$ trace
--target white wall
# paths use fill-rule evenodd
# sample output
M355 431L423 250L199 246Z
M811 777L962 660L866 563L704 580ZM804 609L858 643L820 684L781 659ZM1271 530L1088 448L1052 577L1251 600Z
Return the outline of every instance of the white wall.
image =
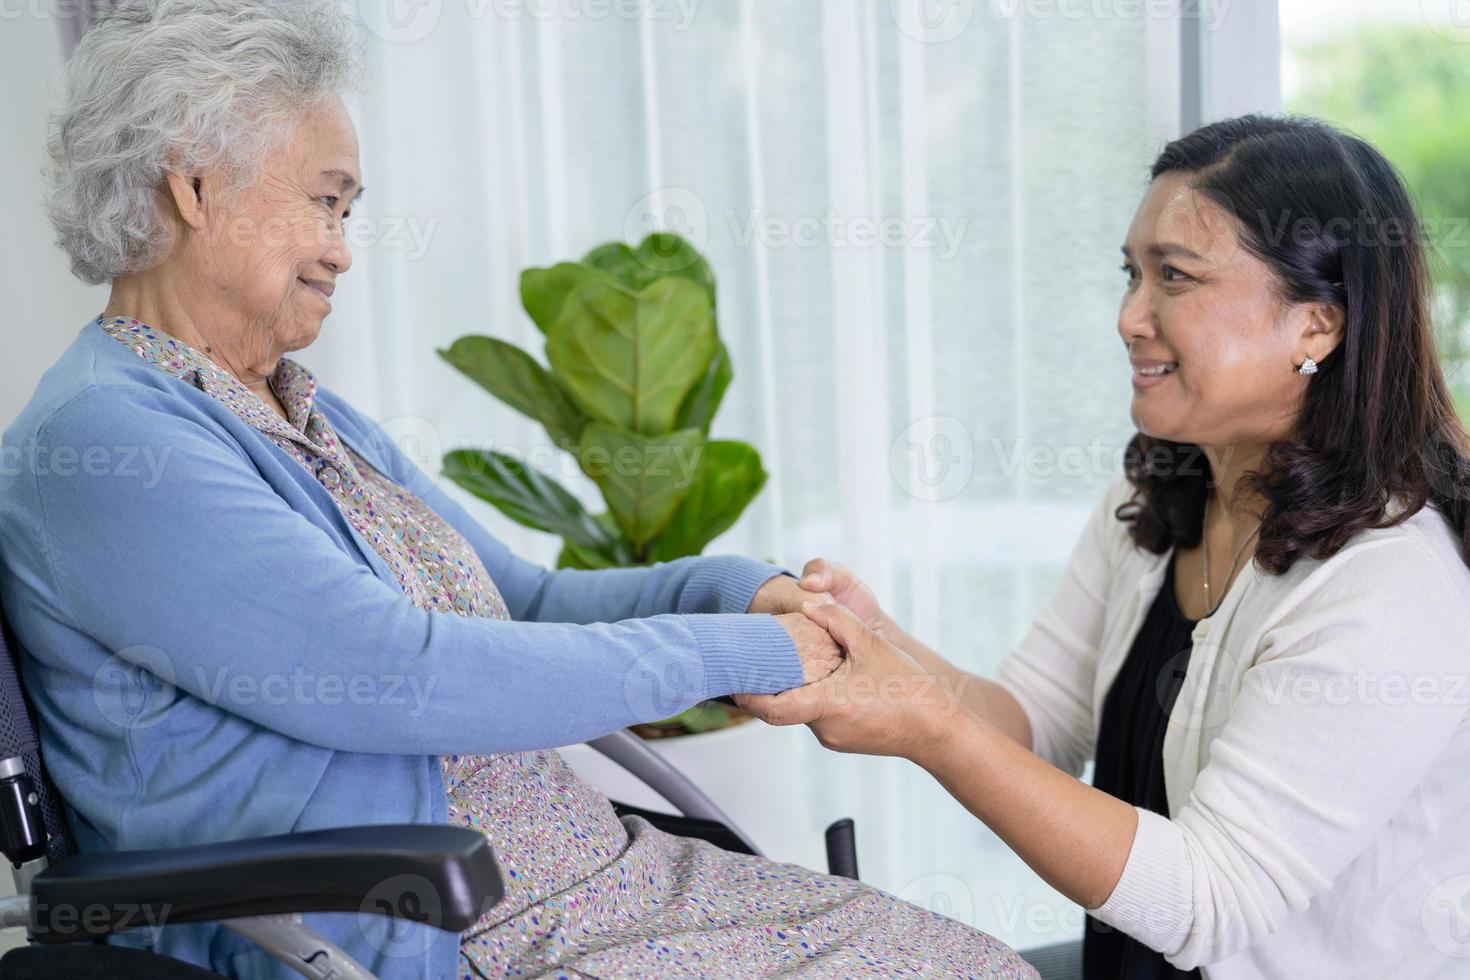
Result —
M59 27L53 19L22 16L0 20L0 63L3 67L4 86L0 96L0 217L4 223L0 236L0 404L0 428L6 427L28 400L40 376L89 318L100 313L106 302L107 287L86 285L71 275L66 257L55 245L41 209L44 119L58 85L62 56Z

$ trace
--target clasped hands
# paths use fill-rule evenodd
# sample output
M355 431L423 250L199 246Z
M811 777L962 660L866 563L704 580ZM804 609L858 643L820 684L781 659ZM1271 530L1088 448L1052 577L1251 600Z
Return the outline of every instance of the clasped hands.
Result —
M843 566L817 558L806 565L799 580L781 575L761 586L748 611L772 613L792 637L803 666L805 685L773 695L736 694L733 699L744 709L772 725L808 724L823 746L838 751L913 757L960 707L964 675L910 639L882 610L870 589Z

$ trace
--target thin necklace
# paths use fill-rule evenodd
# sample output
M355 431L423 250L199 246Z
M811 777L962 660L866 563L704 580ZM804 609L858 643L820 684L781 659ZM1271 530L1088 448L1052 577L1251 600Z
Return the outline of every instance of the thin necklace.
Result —
M1211 616L1218 607L1212 605L1209 572L1210 561L1207 528L1209 508L1213 498L1212 492L1206 502L1204 523L1202 527L1203 559L1203 586L1206 612L1205 617ZM1225 589L1229 588L1244 550L1260 529L1260 520L1256 526L1243 542L1237 551L1226 580Z

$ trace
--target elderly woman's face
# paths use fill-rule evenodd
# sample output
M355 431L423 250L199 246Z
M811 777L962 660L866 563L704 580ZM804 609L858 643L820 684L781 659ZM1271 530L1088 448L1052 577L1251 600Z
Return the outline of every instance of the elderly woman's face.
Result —
M1273 274L1268 266L1241 245L1231 218L1222 208L1188 188L1183 174L1167 173L1152 182L1131 223L1123 249L1127 281L1117 325L1133 364L1132 420L1141 432L1152 437L1213 447L1263 444L1288 435L1307 380L1292 370L1302 359L1309 316L1304 309L1282 305L1272 293ZM1167 373L1150 377L1161 365Z
M304 348L315 339L331 306L330 296L338 276L350 269L351 255L343 236L343 221L361 184L357 137L352 121L341 101L334 98L305 113L295 134L266 158L258 181L237 197L223 220L215 224L211 244L200 257L209 284L222 304L241 313L253 340L280 353Z

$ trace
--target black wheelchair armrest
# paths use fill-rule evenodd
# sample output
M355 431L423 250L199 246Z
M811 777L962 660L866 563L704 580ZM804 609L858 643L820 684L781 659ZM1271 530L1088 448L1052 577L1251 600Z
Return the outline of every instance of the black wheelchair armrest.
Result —
M55 864L31 880L31 935L38 944L89 941L126 928L309 912L360 912L400 917L455 932L465 931L504 894L504 882L491 848L482 833L460 827L432 825L380 825L323 830L165 850L82 853Z

